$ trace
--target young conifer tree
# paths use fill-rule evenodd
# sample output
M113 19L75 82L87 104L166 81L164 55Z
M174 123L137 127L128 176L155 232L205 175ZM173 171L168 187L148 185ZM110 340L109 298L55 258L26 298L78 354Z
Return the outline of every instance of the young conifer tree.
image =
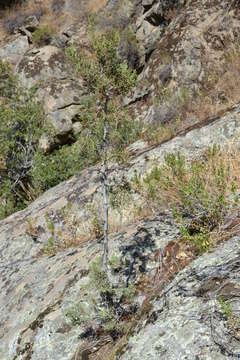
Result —
M109 206L108 201L108 162L112 153L119 149L114 149L117 143L114 138L118 124L116 124L117 114L121 108L121 98L128 93L131 88L135 86L137 77L135 70L130 69L126 62L122 61L118 51L120 40L120 35L119 31L111 31L104 34L96 35L92 29L90 32L90 51L82 57L73 46L67 50L67 55L75 64L78 71L86 83L89 90L95 97L96 103L100 104L98 121L102 121L102 144L100 144L101 149L102 169L101 173L102 177L103 189L104 228L104 243L103 266L103 271L107 273L108 253L108 210ZM121 136L120 132L116 136ZM115 132L113 136L113 128Z

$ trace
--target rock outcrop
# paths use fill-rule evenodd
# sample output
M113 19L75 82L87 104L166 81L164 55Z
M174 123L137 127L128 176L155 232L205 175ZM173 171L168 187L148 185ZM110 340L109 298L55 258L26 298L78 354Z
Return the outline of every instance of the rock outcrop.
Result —
M90 260L102 252L102 241L91 241L63 251L54 256L47 256L42 253L48 244L51 233L48 227L48 218L53 221L56 231L61 230L64 238L56 241L68 240L72 235L70 231L75 221L82 227L89 219L87 204L93 202L95 197L102 196L97 168L84 171L80 177L76 177L50 190L44 194L28 208L0 222L1 289L0 302L1 326L0 354L2 359L72 359L81 344L79 336L85 329L70 324L65 315L68 308L80 300L87 304L83 289L88 280L88 265ZM183 272L171 286L168 293L170 306L155 312L162 314L155 325L150 325L140 332L153 350L147 350L145 343L137 340L136 349L133 345L135 337L130 342L133 350L127 352L126 359L137 359L145 347L146 357L152 356L157 359L160 355L166 358L178 359L177 341L181 342L181 357L191 353L195 339L210 326L209 317L207 325L200 325L199 320L208 306L201 297L194 295L203 283L209 279L218 277L222 279L225 272L224 284L232 283L234 274L230 260L235 261L238 255L236 250L238 237L209 255L205 255ZM153 274L159 264L153 256L160 249L164 250L171 241L177 240L179 233L178 227L169 213L164 213L159 217L129 225L124 231L111 235L110 248L112 253L118 254L123 264L129 264L129 272L125 266L124 271L136 282L142 274ZM166 153L181 150L190 159L198 156L209 146L214 143L227 144L232 143L239 144L237 135L240 123L238 109L234 109L223 117L205 127L190 131L186 134L173 139L165 144L132 158L130 168L121 170L126 177L131 177L135 170L143 172L150 168L158 160L160 164ZM202 340L208 350L204 348L202 358L220 355L220 347L215 344L216 334L212 336L204 334L207 340ZM173 324L185 324L187 334L181 339L182 330ZM158 346L147 340L147 336L152 333L156 334L153 340L162 344ZM200 341L194 348L194 354L201 356ZM220 317L222 335L226 323ZM158 335L163 320L165 328L161 331L164 335ZM189 340L188 335L194 328L196 332ZM236 344L232 351L238 352ZM214 322L219 318L213 314ZM70 221L67 213L70 208ZM156 309L161 306L156 302ZM229 355L221 355L224 359ZM121 173L117 169L118 177ZM223 338L223 343L228 340Z
M219 297L230 303L234 311L238 311L240 286L239 275L239 236L236 236L213 252L205 255L196 260L176 277L169 287L165 289L159 300L154 303L154 309L151 317L139 332L129 340L129 344L124 355L119 358L123 360L148 359L169 359L173 360L182 359L209 359L207 360L238 358L240 353L239 331L237 326L235 334L231 332L231 326L222 311L219 301Z
M239 215L235 216L234 232L230 232L218 247L198 257L190 245L179 246L180 228L173 215L168 209L161 209L157 215L141 218L133 210L140 202L138 193L133 191L131 202L120 215L117 209L111 208L109 221L111 230L109 242L110 255L118 256L120 266L110 274L113 285L135 283L137 290L135 309L128 316L134 324L120 344L114 336L106 339L98 327L97 308L97 294L95 307L89 300L88 285L90 280L89 263L102 254L102 237L92 233L92 212L102 212L102 187L99 165L84 170L78 175L47 191L25 209L0 221L0 360L80 360L103 359L136 360L229 359L240 358L239 300L240 296ZM88 13L95 15L96 29L107 30L115 26L120 26L123 32L118 54L138 73L138 85L124 100L124 106L147 126L172 126L177 121L182 125L167 140L157 145L151 145L142 139L128 147L129 159L124 165L109 164L109 183L116 181L130 183L135 175L142 176L164 163L166 155L181 152L188 162L199 158L213 145L240 149L240 108L238 95L239 63L239 50L231 54L232 46L239 43L239 2L199 0L137 0L83 1L53 1L52 12L60 19L62 13L67 15L60 27L47 44L35 45L31 34L41 25L41 16L23 16L0 49L0 58L11 62L15 73L24 87L29 89L34 86L47 120L54 127L54 138L42 135L39 145L45 153L72 141L75 134L82 130L78 117L82 98L88 94L85 85L66 59L66 46L74 44L79 48L88 49L87 18ZM69 309L79 303L86 313L93 318L97 329L93 337L87 323L75 324L66 316ZM200 107L196 110L188 107L193 104ZM206 110L202 103L209 100ZM228 67L234 62L234 71ZM163 266L167 274L163 274Z

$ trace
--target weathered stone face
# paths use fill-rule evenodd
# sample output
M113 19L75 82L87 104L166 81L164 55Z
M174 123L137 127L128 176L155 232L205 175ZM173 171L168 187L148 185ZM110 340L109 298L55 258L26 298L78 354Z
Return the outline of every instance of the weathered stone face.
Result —
M228 2L219 1L212 3L205 1L202 3L194 1L190 1L187 5L180 1L156 1L143 3L144 9L141 16L136 20L137 28L136 35L138 40L140 52L142 56L141 62L144 66L139 83L139 91L147 82L149 90L148 96L135 102L132 107L139 118L149 122L149 114L146 110L146 98L148 101L148 106L159 99L159 95L163 89L171 94L169 97L173 99L177 97L180 89L184 89L188 95L193 97L201 91L208 78L214 70L218 69L219 73L223 72L224 55L233 45L239 41L239 14L233 7L231 11L226 10L230 6ZM167 82L163 83L161 78L162 68L171 66L171 76ZM162 102L164 106L164 100Z
M63 51L53 46L49 45L39 49L35 49L29 52L25 57L19 64L17 70L19 77L21 81L24 86L29 88L35 85L39 82L46 82L53 78L58 79L62 79L67 76L69 67L66 61L65 55Z
M166 290L166 294L158 301L154 303L155 322L149 322L141 331L130 338L129 343L124 355L119 358L123 360L152 359L169 359L173 360L182 359L191 359L195 358L212 360L213 359L228 359L232 357L238 357L240 353L240 349L239 340L237 340L230 334L226 318L221 314L220 305L217 299L224 291L224 287L235 289L233 295L229 290L228 298L234 308L239 306L240 281L239 276L239 258L238 251L239 237L237 236L215 251L201 257L180 273ZM205 291L201 290L205 287Z
M183 88L192 99L204 88L206 79L215 66L223 72L225 52L239 42L240 24L238 1L183 0L129 0L91 1L67 0L52 2L54 14L60 17L62 13L70 15L64 23L64 27L52 40L50 45L37 48L31 42L31 34L39 25L38 18L30 17L23 22L24 29L13 28L22 34L15 36L0 49L0 57L11 62L23 86L29 89L33 86L37 87L37 96L43 106L46 119L54 128L55 138L44 134L40 140L40 148L46 153L68 142L71 135L80 133L83 125L76 120L82 98L88 94L83 81L66 60L65 45L74 43L80 48L88 49L87 14L93 14L98 29L107 30L117 26L131 31L130 38L124 35L119 47L119 55L132 67L137 69L139 81L133 92L124 99L124 104L137 117L147 124L156 125L165 125L175 120L180 110L177 100ZM74 326L65 315L71 305L81 302L83 309L97 321L96 308L90 304L86 290L89 279L88 268L91 260L102 254L102 240L91 240L90 230L91 216L89 208L93 205L102 212L102 185L100 177L100 166L83 170L80 174L41 195L38 199L25 209L0 222L0 360L71 360L89 355L78 352L84 342L80 335L86 330L86 324ZM239 334L231 335L229 324L221 309L217 296L230 303L234 312L239 310L240 287L239 268L239 236L237 235L211 252L200 257L179 272L177 276L153 302L153 309L131 337L119 359L125 360L152 359L174 360L183 359L215 360L240 357ZM117 254L122 263L117 273L110 273L112 284L131 281L137 283L142 277L151 278L159 270L160 254L179 238L180 230L171 213L165 210L153 218L138 219L133 211L134 206L141 205L138 195L134 193L132 203L120 216L117 210L110 208L110 217L115 229L111 234L109 242L110 254ZM109 181L125 179L130 182L135 174L143 175L156 165L162 165L167 154L180 152L189 161L198 158L213 144L240 148L240 110L237 104L200 124L196 124L164 144L151 147L141 139L130 146L128 164L122 167L115 164L109 165ZM60 249L57 254L45 254L53 239ZM136 305L140 307L146 299L146 294L140 288ZM54 233L49 227L49 220L53 223ZM189 255L184 266L193 259ZM78 22L70 20L79 15ZM178 256L187 256L179 251Z
M42 251L47 245L51 236L47 223L47 218L51 219L58 234L62 232L64 240L71 236L67 229L69 220L63 216L65 210L70 206L73 222L86 229L89 220L88 205L94 202L101 203L101 184L97 168L82 171L82 174L48 191L26 209L0 222L0 312L1 330L0 353L3 359L21 359L23 354L37 360L48 359L71 360L81 343L78 336L84 331L84 327L73 327L65 315L67 308L80 301L87 306L88 301L82 289L88 280L87 273L89 261L102 253L102 243L98 241L79 243L77 248L71 248L63 251L54 256L43 255ZM198 295L200 287L215 275L221 278L229 277L227 284L238 283L238 278L234 278L230 261L236 261L238 239L234 239L215 252L202 257L182 273L173 284L168 296L170 307L161 309L161 300L154 305L160 316L154 325L150 324L131 340L128 351L123 359L137 359L144 349L146 358L150 355L157 359L161 356L178 360L177 343L183 356L190 356L192 350L197 356L201 346L210 360L221 353L209 334L209 321L200 322L200 318L213 306ZM110 237L110 252L118 255L124 265L117 277L137 281L142 274L152 275L159 265L157 258L154 254L179 237L179 230L170 213L166 212L155 218L134 223ZM229 143L239 145L239 110L235 109L211 124L200 129L196 129L176 138L161 146L150 150L136 144L134 157L130 161L130 168L123 170L111 168L111 175L131 179L135 170L141 174L150 169L157 163L163 163L165 154L180 151L189 159L197 157L214 143L224 145ZM224 331L226 324L221 318L219 324L220 337L225 343ZM198 343L194 340L200 336L204 330L207 334ZM117 213L111 210L113 217L117 219ZM126 218L131 218L131 213L125 213ZM233 345L232 351L237 351L237 345ZM220 293L225 296L226 288ZM94 309L89 310L94 317ZM140 304L144 299L139 298ZM182 327L186 330L183 334Z
M2 48L0 48L0 58L16 65L23 59L24 55L27 51L29 49L29 45L28 40L26 36L17 36L14 40L10 42Z
M81 101L81 97L86 93L81 79L74 79L74 71L68 63L66 59L64 49L60 49L54 46L50 45L37 50L36 49L29 52L19 64L17 68L18 75L22 84L27 87L38 86L37 95L43 106L46 116L47 121L52 125L56 135L49 143L53 144L56 142L62 144L66 143L73 129L73 119L79 111L79 106ZM46 142L40 140L40 147L45 151L49 151L52 146L46 146Z

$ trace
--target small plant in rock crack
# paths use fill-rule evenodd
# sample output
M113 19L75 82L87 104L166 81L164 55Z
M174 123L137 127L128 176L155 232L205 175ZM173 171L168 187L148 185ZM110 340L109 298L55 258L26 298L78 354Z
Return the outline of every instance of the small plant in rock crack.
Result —
M56 252L55 241L53 237L51 236L50 236L47 241L47 242L43 248L43 253L47 255L54 255Z
M12 69L9 63L0 60L0 97L3 98L10 98L15 97L19 89L18 90L17 84L17 80L13 73ZM2 98L1 101L3 101Z
M200 254L205 252L206 251L210 248L212 244L212 240L210 235L207 229L206 228L197 226L195 230L195 233L191 231L188 225L187 227L184 223L180 228L181 234L184 240L188 241L193 244L194 244Z
M103 235L103 221L101 215L101 209L94 203L93 203L89 205L88 204L87 208L89 212L91 221L91 225L90 232L92 236L98 239L102 237Z
M56 32L54 28L52 27L47 26L43 26L36 29L33 34L33 43L36 45L41 46L50 44L51 41Z
M57 236L54 222L49 215L50 214L46 214L45 218L48 231L50 232L50 236L48 239L48 240L43 249L43 252L48 255L52 255L56 253L57 249Z
M125 318L131 317L135 313L136 309L135 301L136 289L135 285L131 284L127 287L123 284L118 286L117 288L112 285L107 275L102 269L102 258L100 257L89 264L89 280L84 288L86 292L88 307L91 308L91 311L84 309L82 303L77 304L70 308L66 313L66 315L74 325L82 325L90 327L96 322L103 328L106 333L108 333L114 337L121 335L126 327ZM118 271L121 267L121 260L114 254L109 260L109 264L113 271Z
M123 211L130 205L131 199L131 187L129 182L124 178L120 179L122 180L117 180L115 177L113 180L113 184L109 186L109 203L112 209L117 211L119 213L120 217L120 223L122 226L123 220Z
M88 326L91 322L93 320L90 314L90 310L89 312L85 307L83 303L78 303L73 305L69 308L68 309L65 314L68 319L69 317L69 319L74 326L79 326L83 325Z
M233 312L233 310L231 304L229 300L224 301L221 296L218 296L217 299L221 307L221 310L227 320L229 326L237 338L240 338L240 316L235 315Z
M218 299L218 301L221 307L222 312L223 312L227 319L228 319L232 318L233 314L232 308L229 300L225 301L220 297L222 296L219 296Z

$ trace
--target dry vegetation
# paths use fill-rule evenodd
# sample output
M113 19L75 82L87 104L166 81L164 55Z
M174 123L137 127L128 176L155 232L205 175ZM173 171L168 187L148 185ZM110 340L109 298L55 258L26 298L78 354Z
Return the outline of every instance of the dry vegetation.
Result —
M88 1L88 4L86 6L86 10L91 14L95 14L99 12L99 11L103 9L107 2L107 0L91 0L93 1Z
M239 151L230 146L226 149L222 150L214 147L206 152L202 158L190 164L185 163L183 159L170 155L163 166L154 168L142 177L135 176L126 187L121 188L117 185L115 190L109 195L110 202L109 221L109 235L123 231L144 219L153 218L161 211L167 208L172 209L182 231L181 248L191 244L193 251L203 252L234 235L239 230L240 220L236 211L238 207L238 189L240 189L240 160ZM76 215L78 211L70 206L63 210L59 215L56 223L60 222L64 226L55 228L54 221L47 221L49 233L49 241L44 250L45 254L55 253L64 249L81 245L86 242L102 238L103 234L103 223L102 216L103 210L100 202L96 200L93 204L89 205L87 209L85 221L79 221ZM27 224L29 234L37 235L36 226L33 221Z
M36 16L39 21L39 26L49 26L56 31L60 30L63 25L69 22L72 18L72 14L65 12L61 14L61 1L51 0L53 1L41 0L39 3L34 0L28 0L27 3L16 4L10 7L5 9L0 12L0 42L4 40L8 35L14 33L18 28L22 26L25 20L29 16Z
M176 88L164 87L160 88L157 97L152 101L157 104L168 103L178 109L178 115L170 121L163 125L150 126L146 127L142 134L142 139L146 141L151 145L159 144L172 138L182 132L188 131L191 127L204 125L221 116L229 109L240 103L240 46L236 44L230 48L226 49L222 59L217 65L205 64L205 77L199 91L195 95L189 93L187 88L178 89L179 94L176 96ZM166 59L162 62L170 63L169 58L165 55Z
M12 33L23 24L24 20L29 16L35 15L40 22L39 27L49 26L56 31L63 29L64 25L74 23L74 20L84 17L85 19L92 14L96 14L103 9L106 4L106 0L90 0L77 2L72 4L72 8L66 9L65 7L63 12L64 1L60 0L41 0L37 2L34 0L29 0L26 2L17 2L10 7L0 10L0 43L10 34Z
M164 249L157 249L151 255L156 265L154 272L150 275L140 275L140 279L136 286L137 294L145 294L145 299L142 305L138 310L137 313L126 319L126 327L123 335L116 339L115 341L104 333L100 335L96 342L88 341L87 348L90 359L113 360L119 355L127 344L130 336L139 322L149 322L154 321L154 312L152 308L153 300L162 295L166 287L174 277L194 259L199 253L194 242L188 241L183 237L170 242ZM231 196L237 196L234 187L240 188L240 168L239 151L233 149L230 147L222 151L212 150L204 155L203 160L205 166L203 182L203 189L199 189L204 199L207 192L214 199L218 196L217 191L224 193L225 198L220 201L221 209L215 209L217 213L222 212L223 216L219 224L215 224L214 229L210 231L212 246L233 236L239 232L240 226L240 218L238 213L233 211L234 201L230 201ZM173 203L177 206L183 204L182 196L177 178L179 174L172 178L168 174L165 179L175 179L175 182L170 186L163 186L161 179L156 176L154 179L157 191L154 196L152 191L147 191L142 193L147 199L147 207L152 209L152 214L156 214L159 209L159 202L169 203ZM230 312L229 323L234 332L234 327L239 318L236 319L232 317L230 307L227 308L227 304L223 303L222 307ZM192 175L190 168L183 174L183 183L188 184ZM180 170L179 164L175 164L174 170ZM95 343L102 344L98 347Z
M208 75L205 80L202 91L199 94L199 96L196 100L186 104L185 113L186 117L196 117L200 123L208 117L215 116L220 112L239 103L240 101L240 50L238 46L233 47L225 51L223 62L221 68L211 68Z

